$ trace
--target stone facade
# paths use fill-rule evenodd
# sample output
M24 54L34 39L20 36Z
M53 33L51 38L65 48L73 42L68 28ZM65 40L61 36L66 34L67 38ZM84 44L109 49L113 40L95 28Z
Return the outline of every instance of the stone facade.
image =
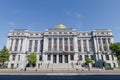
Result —
M36 68L68 68L66 67L73 68L83 68L86 66L85 61L85 57L89 56L92 60L93 58L94 64L90 66L95 67L97 67L102 68L107 66L112 67L118 67L118 65L116 57L112 55L110 49L109 50L109 45L114 42L113 39L113 35L111 30L101 29L97 29L90 32L80 32L73 29L68 28L61 24L53 28L45 30L44 32L33 32L26 30L22 29L18 29L9 31L9 32L6 45L11 54L9 59L10 59L8 63L8 68L15 68L24 69L28 63L27 58L31 53L31 52L35 52L37 56Z

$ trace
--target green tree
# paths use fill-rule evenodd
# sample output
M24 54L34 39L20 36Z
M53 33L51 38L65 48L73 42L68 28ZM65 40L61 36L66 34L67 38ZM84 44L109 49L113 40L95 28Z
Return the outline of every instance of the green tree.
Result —
M93 60L91 58L87 57L86 56L85 60L88 66L88 70L90 71L90 64L93 64Z
M28 58L29 63L33 66L36 62L37 60L36 52L35 54L34 52L32 53L31 54Z
M111 53L116 56L119 63L120 65L120 43L113 43L109 46L111 48L109 49L113 52Z
M4 64L6 61L9 61L9 56L10 56L9 52L6 47L2 47L4 48L0 51L0 62L2 62L3 63L2 67L3 66L4 69Z

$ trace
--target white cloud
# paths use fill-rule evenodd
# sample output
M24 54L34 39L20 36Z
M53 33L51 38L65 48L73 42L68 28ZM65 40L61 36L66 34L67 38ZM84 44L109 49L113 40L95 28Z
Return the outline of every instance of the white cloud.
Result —
M13 26L17 25L16 24L15 22L8 22L8 25Z

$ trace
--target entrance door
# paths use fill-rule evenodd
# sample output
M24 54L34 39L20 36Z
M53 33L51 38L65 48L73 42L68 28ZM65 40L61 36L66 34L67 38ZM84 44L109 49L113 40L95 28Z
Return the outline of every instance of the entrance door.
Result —
M56 55L53 55L53 63L56 63L57 57L56 59Z
M68 63L68 55L65 55L65 63Z
M59 55L59 63L62 63L62 55Z

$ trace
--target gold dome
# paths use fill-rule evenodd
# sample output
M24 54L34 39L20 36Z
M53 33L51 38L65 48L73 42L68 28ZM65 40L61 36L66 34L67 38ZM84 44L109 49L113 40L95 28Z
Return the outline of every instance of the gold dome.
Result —
M54 27L57 29L63 29L68 28L62 24L60 24Z

